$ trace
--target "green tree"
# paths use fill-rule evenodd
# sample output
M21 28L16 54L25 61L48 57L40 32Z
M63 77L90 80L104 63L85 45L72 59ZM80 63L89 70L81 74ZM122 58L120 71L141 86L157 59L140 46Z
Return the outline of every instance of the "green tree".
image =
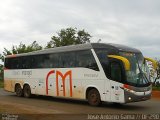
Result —
M155 85L157 80L160 79L160 59L157 63L157 67L158 66L156 70L156 75L157 75L153 83L153 85Z
M18 47L16 46L14 47L13 45L12 52L14 54L27 53L30 52L40 50L42 49L42 45L41 47L35 40L34 42L27 46L25 44L21 43L20 43ZM14 49L15 48L17 49Z
M3 80L3 65L0 65L0 80Z
M3 63L4 61L5 56L15 54L25 53L34 51L41 50L42 49L42 45L41 47L35 40L34 42L27 46L25 44L21 43L17 46L15 46L13 45L11 49L12 50L9 50L5 48L4 49L3 54L0 54L0 58L2 61ZM3 65L0 65L0 80L3 80Z
M4 49L3 54L0 54L0 58L2 61L3 63L4 59L5 56L15 54L26 53L34 51L41 50L42 49L42 45L41 47L35 40L34 42L27 46L25 44L21 43L17 46L15 46L13 45L11 49L12 50L9 50L5 48Z
M61 29L57 34L57 36L55 36L55 35L51 37L51 41L48 42L46 48L50 48L63 46L72 45L79 44L90 43L90 41L91 35L84 30L85 29L81 30L77 30L77 28L68 28L64 29Z
M3 63L4 61L4 57L8 55L11 55L13 53L11 51L6 49L5 47L3 53L4 54L0 54L0 58L2 61Z

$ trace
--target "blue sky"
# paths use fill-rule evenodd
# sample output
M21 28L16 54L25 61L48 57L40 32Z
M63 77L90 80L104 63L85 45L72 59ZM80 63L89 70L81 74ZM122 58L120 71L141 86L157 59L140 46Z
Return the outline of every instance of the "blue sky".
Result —
M100 38L102 43L113 43L122 44L137 48L141 50L144 55L153 58L158 57L160 60L160 1L158 0L100 0L0 0L0 53L2 53L4 47L10 49L12 45L17 45L21 42L26 44L30 44L35 40L40 44L45 46L46 43L50 41L51 37L57 33L60 29L70 27L77 27L77 29L84 29L93 36L92 37L91 42L97 42Z

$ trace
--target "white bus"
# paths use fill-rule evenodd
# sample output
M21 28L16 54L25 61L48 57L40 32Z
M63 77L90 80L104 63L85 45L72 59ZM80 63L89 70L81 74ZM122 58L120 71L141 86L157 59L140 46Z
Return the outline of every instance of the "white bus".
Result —
M4 72L4 88L6 91L15 92L18 97L23 96L27 98L31 97L32 94L39 95L70 98L77 99L84 99L88 100L89 104L95 106L99 105L103 101L108 102L121 103L125 103L141 101L147 100L151 98L151 89L152 91L151 83L149 79L148 71L145 60L142 54L139 50L125 46L116 44L91 43L91 44L72 45L70 46L60 47L48 49L27 53L7 56L5 59Z

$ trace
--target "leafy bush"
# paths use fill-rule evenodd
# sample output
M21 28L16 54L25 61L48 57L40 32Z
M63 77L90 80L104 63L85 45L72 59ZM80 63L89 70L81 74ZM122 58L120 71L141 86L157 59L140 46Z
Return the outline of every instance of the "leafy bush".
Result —
M154 86L153 85L152 90L159 90L160 92L160 86Z
M158 80L155 85L156 87L160 87L160 82Z
M4 84L2 80L0 80L0 87L1 89L4 85Z

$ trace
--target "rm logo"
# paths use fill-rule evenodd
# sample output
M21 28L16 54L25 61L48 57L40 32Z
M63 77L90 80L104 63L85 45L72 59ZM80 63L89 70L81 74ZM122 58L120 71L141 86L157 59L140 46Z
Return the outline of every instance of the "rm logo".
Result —
M56 92L58 97L59 95L59 77L61 77L63 90L63 96L66 96L66 92L65 88L66 90L65 82L67 75L69 78L70 92L70 97L72 97L72 71L70 70L63 74L61 74L63 73L57 70L55 71L56 70L52 70L47 74L46 81L46 95L48 95L48 80L50 76L51 74L52 76L52 74L56 76Z

